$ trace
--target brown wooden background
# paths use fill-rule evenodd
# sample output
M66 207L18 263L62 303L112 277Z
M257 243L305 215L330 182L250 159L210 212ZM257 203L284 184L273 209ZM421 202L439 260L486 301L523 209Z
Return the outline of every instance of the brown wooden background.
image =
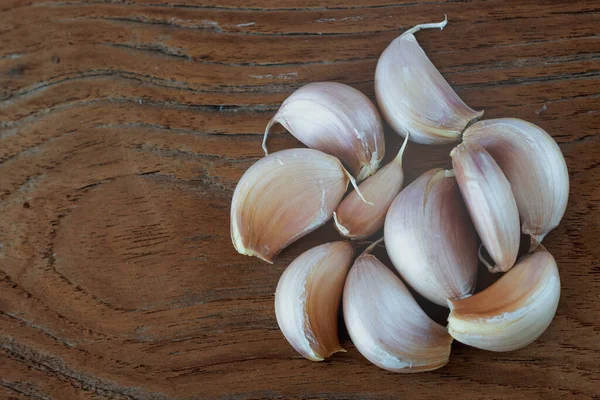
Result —
M305 0L137 0L105 2L3 0L0 9L0 399L310 398L353 399L438 398L588 398L600 395L600 189L600 4L597 0L570 2L473 1ZM486 111L485 117L515 116L537 123L555 137L566 157L571 177L571 198L563 223L544 242L559 262L563 292L556 317L547 332L530 347L510 353L489 353L454 343L450 364L436 372L399 376L376 368L359 355L344 332L340 333L347 351L319 364L298 357L279 332L273 310L273 295L280 273L294 257L317 243L338 238L330 224L286 249L273 266L236 254L229 238L229 206L234 187L241 174L262 155L260 143L264 126L286 96L306 82L331 80L348 83L373 96L373 76L377 58L391 40L413 24L440 21L446 12L450 21L446 29L418 33L418 39L436 65L470 106ZM409 145L405 162L408 180L434 166L448 166L450 148ZM273 149L298 145L289 134L279 134L270 141ZM400 147L398 137L388 131L388 157ZM442 323L445 311L422 304Z

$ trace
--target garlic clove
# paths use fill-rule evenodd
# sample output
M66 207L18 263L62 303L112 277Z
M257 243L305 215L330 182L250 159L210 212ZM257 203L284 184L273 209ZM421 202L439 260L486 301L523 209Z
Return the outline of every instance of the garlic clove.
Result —
M447 22L447 18L444 22L418 25L408 30L390 44L380 56L375 73L375 89L378 105L385 119L399 135L406 136L410 131L411 141L424 144L445 144L459 141L462 132L469 123L481 117L483 111L477 112L468 107L458 96L431 62L415 38L414 33L421 29L436 28L443 29Z
M283 334L296 351L306 358L313 361L321 361L336 352L344 351L339 342L338 335L338 311L346 276L349 268L352 263L354 251L349 242L340 241L317 246L301 254L286 268L279 281L275 296L275 310L278 323Z
M486 263L491 272L507 272L514 264L518 254L520 239L520 229L518 209L510 184L498 165L487 151L477 144L463 143L452 150L451 154L454 173L464 201L481 240L496 265L492 266Z
M266 143L271 127L277 123L283 125L290 133L307 146L335 156L340 159L353 176L360 182L377 170L385 152L385 146L383 128L378 111L369 98L359 91L347 85L333 82L319 82L305 85L290 95L267 125L263 141L263 150L268 154Z
M408 134L399 152L393 160L359 185L360 192L374 204L366 204L355 191L351 192L340 204L333 214L336 228L342 236L354 240L367 238L383 227L387 211L391 203L402 188L404 177L402 166L402 157L407 144Z
M448 318L448 332L457 340L467 345L490 351L509 351L519 349L536 340L548 327L556 311L560 295L560 279L555 259L543 246L539 246L536 251L518 263L495 283L483 291L465 299L449 301L451 312Z
M565 213L569 192L569 178L566 162L558 146L551 136L538 126L522 120L513 118L478 121L466 130L463 137L464 143L477 143L486 149L498 164L506 176L511 185L521 219L521 229L524 234L531 235L531 251L541 242L545 235L557 226Z
M343 310L345 323L352 341L360 353L372 363L383 369L395 372L408 373L434 370L445 365L449 359L452 339L448 334L445 328L431 320L422 310L401 280L397 277L372 254L363 254L356 259L347 277L343 297Z
M290 149L274 153L261 159L248 169L239 181L233 196L231 208L231 235L233 244L239 253L259 258L270 263L281 250L296 240L313 231L327 222L343 197L349 181L356 184L337 158L314 149Z
M453 172L440 169L433 169L423 174L399 193L389 208L384 225L384 235L388 254L393 264L408 284L424 297L437 304L447 307L447 299L461 298L472 293L476 284L477 270L477 236L461 197Z

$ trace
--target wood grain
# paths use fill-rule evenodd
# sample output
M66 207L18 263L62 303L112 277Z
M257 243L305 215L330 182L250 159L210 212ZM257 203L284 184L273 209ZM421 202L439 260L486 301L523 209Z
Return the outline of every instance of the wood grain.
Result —
M0 10L0 399L328 398L332 399L453 398L600 398L600 186L600 36L600 6L597 1L435 1L277 0L228 0L36 1L4 0ZM264 126L282 101L295 89L307 82L333 80L350 84L373 98L373 75L378 56L393 38L413 24L440 20L447 13L451 22L444 31L419 32L419 41L440 70L468 104L485 112L485 117L514 116L536 123L552 134L565 154L571 176L571 197L563 223L544 240L559 265L563 292L555 320L541 338L523 350L494 354L454 343L450 364L436 372L399 376L376 368L359 355L342 327L342 343L348 352L314 364L297 355L278 330L273 309L273 295L280 274L296 255L316 244L339 238L330 224L287 248L272 266L236 253L229 238L229 207L233 190L242 173L263 154L259 145ZM448 147L410 145L404 160L409 181L433 166L449 166ZM280 128L270 142L274 150L300 145ZM442 324L447 312L419 299L428 312ZM400 147L399 137L387 130L388 158ZM494 279L482 270L480 287ZM388 263L384 249L375 253Z

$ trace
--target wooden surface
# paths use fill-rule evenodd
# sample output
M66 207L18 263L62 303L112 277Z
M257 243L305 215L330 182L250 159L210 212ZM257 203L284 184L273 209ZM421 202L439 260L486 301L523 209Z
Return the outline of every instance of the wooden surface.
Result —
M600 396L600 189L600 5L597 0L570 2L471 1L447 2L325 0L182 0L79 2L2 0L0 12L0 399L322 398L341 399L449 398L588 398ZM450 363L436 372L399 376L376 368L359 355L342 327L342 343L349 351L317 364L298 357L279 332L273 310L274 291L280 274L294 257L317 243L338 238L330 224L286 249L272 266L234 252L229 233L229 204L237 179L262 155L260 143L265 124L288 94L306 82L332 80L347 83L373 97L373 76L377 58L391 40L413 24L440 21L446 13L451 21L445 30L419 32L418 39L435 64L468 104L485 112L485 118L512 116L535 122L553 135L564 153L571 176L571 197L563 223L544 240L560 267L563 292L556 317L542 337L527 348L509 353L489 353L454 343ZM432 166L449 166L448 147L409 145L404 164L409 181ZM275 150L299 144L279 128L270 143ZM388 158L399 148L399 138L388 129ZM446 312L421 302L440 323ZM388 263L383 248L375 253ZM492 279L483 272L480 282Z

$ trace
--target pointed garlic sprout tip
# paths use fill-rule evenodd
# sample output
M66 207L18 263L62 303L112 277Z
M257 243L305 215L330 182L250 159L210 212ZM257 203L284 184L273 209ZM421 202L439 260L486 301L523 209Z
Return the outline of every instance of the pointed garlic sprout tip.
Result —
M382 125L378 110L368 97L358 90L345 84L330 82L317 82L308 84L296 90L286 99L268 125L263 138L263 148L266 152L266 142L272 125L278 123L305 145L337 157L359 182L376 172L385 153L385 144Z
M447 16L445 13L445 17L444 21L437 23L426 23L417 25L410 29L404 32L403 35L412 34L416 33L417 32L422 29L428 29L439 28L441 31L446 26L448 21Z
M560 281L556 261L546 249L541 247L518 263L490 287L468 298L463 299L449 300L451 312L448 318L448 331L456 340L471 346L490 351L510 351L522 348L537 339L548 327L556 311L560 296Z
M278 324L282 332L290 344L304 357L313 361L320 361L337 352L345 352L339 343L338 332L338 311L347 272L352 262L354 251L349 242L339 241L321 245L308 250L300 255L286 268L279 281L275 296L275 310Z
M495 266L490 264L485 258L482 253L483 244L480 244L478 251L478 256L479 260L483 263L490 272L501 272L500 270L496 270L496 268Z
M398 163L402 164L403 157L409 138L409 132L407 132L402 145L398 153L394 159L393 161L400 162Z
M373 249L385 239L382 236L381 238L375 241L366 248L360 256L370 254Z
M344 169L344 171L359 197L363 200L362 201L370 205L374 205L374 203L370 202L365 199L360 191L355 179L354 178L348 171Z
M265 154L265 156L269 154L268 152L267 143L267 139L271 128L275 122L275 120L273 117L268 123L266 127L264 135L262 144L262 148Z

